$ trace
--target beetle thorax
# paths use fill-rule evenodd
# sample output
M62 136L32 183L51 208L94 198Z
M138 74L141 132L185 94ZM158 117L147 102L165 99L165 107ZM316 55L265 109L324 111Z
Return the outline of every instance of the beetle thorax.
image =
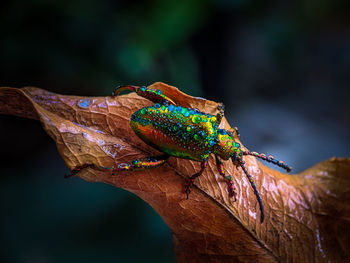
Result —
M214 144L214 149L213 153L221 157L222 159L227 160L231 157L236 156L234 155L239 155L240 151L240 145L239 143L235 141L233 134L229 131L224 130L220 129L217 134L217 140L215 146Z

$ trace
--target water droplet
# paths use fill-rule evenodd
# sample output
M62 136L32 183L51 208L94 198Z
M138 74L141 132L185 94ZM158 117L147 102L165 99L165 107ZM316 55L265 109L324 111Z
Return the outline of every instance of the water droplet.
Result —
M210 118L210 121L213 123L217 121L217 118L214 116Z
M200 122L201 122L201 117L200 119L199 114L198 116L197 114L192 117L192 122L196 124Z
M82 99L78 102L78 106L82 108L88 108L91 104L92 103L90 99Z
M171 112L173 111L175 107L173 106L175 105L169 105L168 107L168 111Z
M186 108L182 108L181 113L183 115L186 117L190 116L189 115L189 113L187 109Z

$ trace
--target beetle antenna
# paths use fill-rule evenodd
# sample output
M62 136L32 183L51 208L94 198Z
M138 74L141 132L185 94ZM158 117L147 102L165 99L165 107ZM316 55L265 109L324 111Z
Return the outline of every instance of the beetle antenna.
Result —
M267 156L265 154L261 153L246 151L242 151L242 154L245 155L249 155L254 156L258 158L262 159L266 161L274 164L284 169L288 172L289 172L293 169L282 161L280 161L276 159L271 155Z

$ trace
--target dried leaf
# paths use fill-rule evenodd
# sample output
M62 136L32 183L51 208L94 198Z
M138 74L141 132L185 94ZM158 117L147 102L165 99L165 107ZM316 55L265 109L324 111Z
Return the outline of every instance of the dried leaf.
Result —
M228 196L227 185L217 171L212 157L202 177L198 178L188 200L183 192L184 180L199 170L199 163L187 160L173 158L164 166L151 170L128 173L123 172L111 177L110 173L87 169L78 174L83 179L93 182L104 182L127 190L139 196L148 203L159 213L171 230L173 236L176 255L179 262L245 262L249 261L268 262L286 261L291 262L344 262L350 260L350 158L331 158L297 175L287 175L264 166L253 157L246 157L246 164L255 181L265 206L265 220L263 224L259 223L259 206L246 178L241 169L235 170L231 162L225 162L225 166L229 174L233 175L238 194L236 203ZM111 167L119 163L159 153L138 138L129 126L129 119L133 112L152 103L134 93L117 97L83 97L59 95L36 88L0 88L0 113L16 115L40 120L44 128L55 141L61 155L69 168L86 163L94 163L102 166ZM218 103L186 95L174 87L158 82L149 87L159 89L181 106L195 108L211 114L216 113ZM230 128L225 118L221 127Z

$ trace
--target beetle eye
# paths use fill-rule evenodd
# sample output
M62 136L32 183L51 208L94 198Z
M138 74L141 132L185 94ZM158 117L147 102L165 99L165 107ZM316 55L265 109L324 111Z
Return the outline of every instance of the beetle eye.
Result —
M221 135L225 135L226 133L227 132L223 129L221 129L218 131Z

